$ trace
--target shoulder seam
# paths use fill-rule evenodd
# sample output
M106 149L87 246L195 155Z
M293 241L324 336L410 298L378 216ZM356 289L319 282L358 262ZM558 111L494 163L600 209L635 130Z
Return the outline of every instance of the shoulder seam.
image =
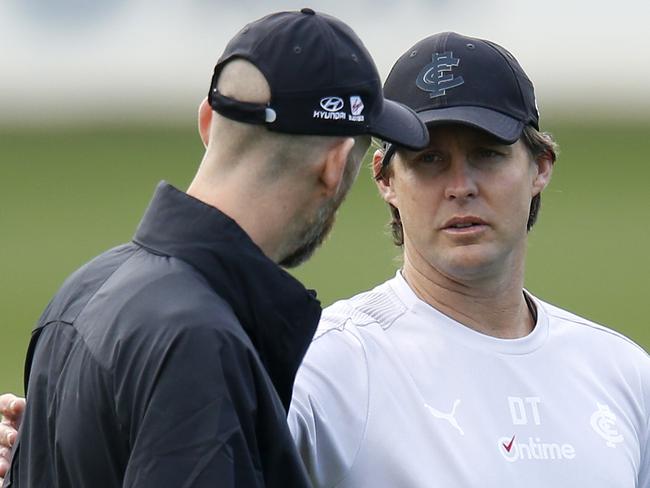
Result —
M331 330L345 330L347 322L357 327L365 327L377 324L384 330L389 328L401 317L406 313L409 309L391 289L378 291L374 289L360 294L331 306L333 315L332 320L327 320L333 325L315 336L316 339Z
M650 355L645 349L631 339L621 333L604 326L586 320L580 320L550 311L549 310L548 315L555 318L565 321L578 326L583 326L595 331L610 335L628 343L647 355Z
M70 324L74 326L74 324L77 320L80 315L84 312L90 303L97 295L103 288L106 284L118 270L119 270L135 256L138 250L139 249L134 249L130 256L121 263L109 274L106 277L90 296L71 321ZM60 316L54 321L64 322Z

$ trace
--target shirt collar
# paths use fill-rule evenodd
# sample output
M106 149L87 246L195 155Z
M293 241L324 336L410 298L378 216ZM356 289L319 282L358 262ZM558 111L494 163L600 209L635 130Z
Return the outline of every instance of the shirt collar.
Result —
M284 405L288 410L295 375L318 324L322 309L314 291L306 289L303 285L266 256L235 221L216 208L202 202L164 182L160 182L134 237L134 242L156 253L175 257L188 263L204 276L217 293L228 302L254 345Z

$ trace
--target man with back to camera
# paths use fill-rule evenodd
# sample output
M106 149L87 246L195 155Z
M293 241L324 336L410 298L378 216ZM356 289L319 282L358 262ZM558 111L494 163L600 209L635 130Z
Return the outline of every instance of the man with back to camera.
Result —
M482 486L571 487L649 487L650 367L647 354L621 335L541 301L522 289L527 234L538 216L541 192L550 180L556 148L549 134L541 133L532 84L512 55L492 42L445 33L422 40L400 58L385 84L385 95L414 108L429 127L431 143L426 150L415 152L391 145L374 154L374 169L380 192L389 205L395 242L404 248L404 266L395 277L375 289L328 307L296 378L289 418L292 431L315 487L467 487ZM22 401L8 395L2 398L20 410ZM13 432L5 427L0 438L3 442ZM13 420L17 412L5 409Z
M426 146L428 131L413 111L383 98L379 75L369 54L352 29L337 19L307 9L270 15L246 26L231 40L216 66L208 97L199 108L199 131L207 151L186 194L161 182L131 242L101 254L67 279L43 314L30 342L26 370L27 406L5 486L182 486L301 487L309 484L285 422L294 376L322 312L315 296L277 265L293 266L307 259L330 229L337 209L358 172L372 134L414 148Z
M314 339L297 374L289 417L290 427L315 487L504 487L650 487L650 359L640 347L619 334L542 301L523 289L527 235L539 212L540 194L550 181L556 151L552 137L539 131L539 118L532 84L512 54L492 42L444 32L420 41L397 61L384 86L384 95L413 108L429 128L430 144L425 150L411 151L392 144L374 153L373 168L381 196L389 204L394 242L403 249L403 266L395 277L367 292L326 307Z

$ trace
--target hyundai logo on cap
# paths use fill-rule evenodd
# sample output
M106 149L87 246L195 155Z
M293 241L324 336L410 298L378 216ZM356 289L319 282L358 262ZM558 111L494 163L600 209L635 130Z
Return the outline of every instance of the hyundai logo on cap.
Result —
M344 101L339 97L326 97L321 99L320 106L325 110L329 112L337 112L341 110L344 105Z

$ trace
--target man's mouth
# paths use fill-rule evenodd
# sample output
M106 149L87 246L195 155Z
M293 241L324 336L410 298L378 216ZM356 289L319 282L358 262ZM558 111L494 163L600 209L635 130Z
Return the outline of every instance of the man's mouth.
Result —
M479 217L471 216L465 216L461 217L455 217L447 221L443 226L443 228L466 228L474 226L480 226L487 225L485 221Z
M450 219L442 225L442 230L458 233L469 233L485 229L487 227L487 223L481 218L474 216L463 216Z

